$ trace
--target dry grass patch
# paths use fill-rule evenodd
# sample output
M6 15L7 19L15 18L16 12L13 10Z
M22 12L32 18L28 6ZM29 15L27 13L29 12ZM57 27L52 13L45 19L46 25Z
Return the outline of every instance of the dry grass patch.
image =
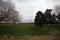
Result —
M53 40L53 36L43 36L45 35L37 36L38 35L34 36L29 36L31 35L25 36L20 36L18 37L14 36L2 35L4 36L0 36L0 40Z
M60 33L56 33L58 34L50 35L39 35L41 36L36 35L32 36L28 35L24 36L10 36L6 35L0 36L0 40L60 40Z

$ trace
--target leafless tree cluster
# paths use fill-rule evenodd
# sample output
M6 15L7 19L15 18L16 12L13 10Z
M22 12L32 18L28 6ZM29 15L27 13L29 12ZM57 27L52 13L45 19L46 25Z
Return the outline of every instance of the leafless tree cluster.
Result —
M7 1L3 0L5 1L1 0L0 1L0 22L5 22L5 23L9 22L12 23L19 22L19 17L18 13L20 12L16 11L16 7L15 7L14 3L13 3L9 0Z

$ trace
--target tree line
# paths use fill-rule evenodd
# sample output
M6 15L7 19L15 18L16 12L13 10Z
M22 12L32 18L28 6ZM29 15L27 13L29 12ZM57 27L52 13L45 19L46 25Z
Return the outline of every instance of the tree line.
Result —
M35 25L42 26L44 24L56 24L60 23L60 13L58 13L57 17L55 14L51 14L52 9L46 9L45 13L44 13L40 11L37 12L35 18L34 23L35 21Z

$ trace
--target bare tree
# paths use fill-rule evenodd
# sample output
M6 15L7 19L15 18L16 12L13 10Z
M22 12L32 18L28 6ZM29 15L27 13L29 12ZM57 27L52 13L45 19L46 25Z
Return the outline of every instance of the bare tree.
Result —
M9 22L14 23L19 21L19 17L18 13L20 12L16 11L16 7L15 7L14 3L13 3L9 0L10 1L6 1L0 0L0 22L3 22L1 21L5 22Z
M54 13L56 14L56 19L60 21L60 5L56 5L54 9Z
M58 16L58 15L60 12L60 5L56 5L54 8L52 13L56 15L54 16Z

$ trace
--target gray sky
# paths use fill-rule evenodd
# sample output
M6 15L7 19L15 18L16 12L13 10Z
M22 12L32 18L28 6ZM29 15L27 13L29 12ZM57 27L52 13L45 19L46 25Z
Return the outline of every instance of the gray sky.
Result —
M40 11L45 12L46 9L50 9L51 7L51 10L54 6L59 4L60 2L60 0L12 0L15 4L17 8L17 9L20 13L21 16L22 14L22 22L34 22L34 19L37 11Z

